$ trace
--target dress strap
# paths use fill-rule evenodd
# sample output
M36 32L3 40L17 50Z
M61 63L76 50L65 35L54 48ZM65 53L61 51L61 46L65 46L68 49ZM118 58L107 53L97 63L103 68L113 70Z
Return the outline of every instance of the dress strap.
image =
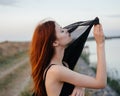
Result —
M45 80L46 74L48 70L52 65L57 65L55 64L50 64L45 70L43 76L43 80Z
M49 65L48 65L44 72L43 76L43 80L45 80L45 79L47 72L52 65L58 65L56 64L51 64ZM63 62L63 65L68 68L69 68L68 64L65 62Z

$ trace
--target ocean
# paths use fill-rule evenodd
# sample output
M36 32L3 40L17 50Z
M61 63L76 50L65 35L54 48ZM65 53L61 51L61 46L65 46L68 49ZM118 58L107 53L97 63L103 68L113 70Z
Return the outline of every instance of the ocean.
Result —
M107 73L109 77L116 80L120 80L120 39L107 39L109 40L105 40L105 47L106 57L107 69ZM95 67L97 63L96 47L96 42L94 41L87 41L85 45L86 46L88 46L88 49L90 53L89 59L90 61L90 65L91 67Z

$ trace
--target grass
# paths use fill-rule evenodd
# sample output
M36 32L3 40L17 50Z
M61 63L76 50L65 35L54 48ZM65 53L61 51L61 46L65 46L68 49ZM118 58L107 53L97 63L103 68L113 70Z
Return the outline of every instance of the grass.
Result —
M109 77L107 77L107 82L109 86L113 89L119 94L120 94L120 84L117 80L113 79L112 79ZM96 73L96 68L93 68L92 66L92 70Z
M109 77L107 77L107 81L110 86L119 94L120 94L120 83L116 80L112 79Z
M120 83L116 80L112 79L109 77L107 77L107 81L108 85L112 88L119 94L120 94ZM81 57L84 59L87 64L89 64L89 54L86 54L82 53ZM96 74L96 68L91 67L91 68Z
M32 80L30 78L30 82L29 80L28 84L20 94L19 96L32 96Z
M26 51L22 52L21 52L14 54L16 55L10 56L5 56L7 57L3 56L0 55L0 66L4 66L2 65L9 63L14 61L12 60L15 60L20 57L26 54L28 52Z
M26 75L24 74L26 74L28 70L27 69L29 66L27 61L24 65L22 65L18 68L14 70L12 70L14 71L8 74L8 75L3 78L1 78L0 83L0 94L1 96L5 96L6 93L6 96L8 96L9 93L12 94L11 92L14 92L12 91L17 92L19 93L19 88L21 87L18 87L22 85L18 85L22 82L20 81L24 79L22 79L24 75L25 77ZM18 91L13 91L16 90Z
M8 68L13 67L11 66L25 58L27 56L27 52L25 51L26 52L22 52L18 53L15 55L8 57L0 57L0 71L1 71Z
M32 93L29 91L25 89L23 92L21 92L20 96L32 96Z
M18 78L20 72L21 75L22 70L26 69L26 68L28 65L28 63L24 64L26 65L23 65L16 69L5 77L0 80L0 90L5 90L11 82L12 82L16 79Z
M82 51L82 55L81 56L84 61L88 64L90 63L89 58L89 54L87 54L83 52Z

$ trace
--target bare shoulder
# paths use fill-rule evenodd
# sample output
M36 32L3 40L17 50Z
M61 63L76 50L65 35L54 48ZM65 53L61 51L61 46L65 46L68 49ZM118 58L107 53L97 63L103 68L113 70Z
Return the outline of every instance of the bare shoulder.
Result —
M51 66L47 73L47 74L52 75L52 77L56 78L56 79L60 80L60 76L63 76L61 75L65 73L69 70L71 70L69 68L61 65L56 65L58 64Z
M61 65L56 65L58 64L51 66L49 70L49 72L57 75L66 70L71 70L69 68Z

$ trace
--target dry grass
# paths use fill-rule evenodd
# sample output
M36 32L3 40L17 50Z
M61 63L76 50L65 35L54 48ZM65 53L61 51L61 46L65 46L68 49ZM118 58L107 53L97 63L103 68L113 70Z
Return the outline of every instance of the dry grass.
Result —
M11 42L8 41L0 43L0 56L7 57L12 56L18 53L23 52L27 50L28 50L29 46L29 42Z
M13 68L14 69L9 72L9 73L1 78L0 79L0 96L18 96L23 89L26 85L26 82L27 84L29 79L30 73L30 69L29 62L27 61L23 63L25 64L21 64L23 60L24 61L27 57L28 59L28 55L27 53L29 46L29 42L14 42L4 41L6 42L1 42L0 45L0 73L2 73L6 72L6 71ZM14 67L19 64L20 62L20 66L19 66L15 68L12 67ZM1 74L0 75L1 77Z
M11 94L19 94L20 90L23 90L21 89L24 84L24 82L26 79L27 78L28 78L30 71L29 65L28 62L18 68L14 70L9 74L0 80L0 96L9 96L7 95L12 96L14 96Z

